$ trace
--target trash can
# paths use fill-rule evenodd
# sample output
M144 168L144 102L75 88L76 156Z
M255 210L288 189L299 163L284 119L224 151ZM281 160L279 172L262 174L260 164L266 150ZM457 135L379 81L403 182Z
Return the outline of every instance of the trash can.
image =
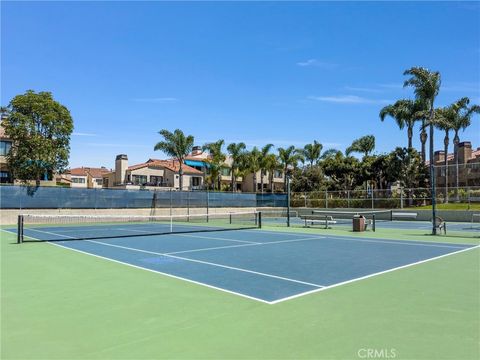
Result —
M356 232L361 232L365 231L365 217L361 215L354 215L353 220L353 231Z

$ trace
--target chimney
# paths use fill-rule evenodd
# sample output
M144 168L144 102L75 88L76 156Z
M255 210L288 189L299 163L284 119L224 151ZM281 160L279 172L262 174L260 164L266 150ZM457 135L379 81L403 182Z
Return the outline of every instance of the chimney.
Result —
M472 146L470 141L463 141L465 142L460 142L458 145L458 159L460 164L466 163L471 158L472 154Z
M445 154L444 151L440 150L434 152L434 164L444 162L445 158Z
M192 155L194 156L199 155L203 153L202 148L201 146L194 146L192 149Z
M126 171L128 167L128 158L126 154L121 154L116 156L115 165L115 182L118 184L124 184L125 182Z

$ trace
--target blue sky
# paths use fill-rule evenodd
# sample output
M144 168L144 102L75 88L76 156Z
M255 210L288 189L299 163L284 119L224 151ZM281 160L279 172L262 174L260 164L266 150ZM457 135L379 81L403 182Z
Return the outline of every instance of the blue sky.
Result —
M343 150L356 138L368 134L375 134L378 153L390 151L396 146L407 146L406 130L399 131L392 118L380 123L378 113L381 107L403 97L413 97L411 89L402 89L404 70L412 66L422 66L442 72L442 86L436 106L444 106L464 96L470 97L474 103L480 103L480 3L455 2L410 2L400 3L378 2L305 2L301 3L275 2L144 2L140 3L126 2L1 2L1 104L6 105L12 97L29 89L52 92L55 98L69 108L74 119L75 130L71 140L71 166L113 166L115 154L127 153L132 164L163 155L152 150L159 139L158 130L179 128L194 136L198 145L221 138L229 142L245 141L250 147L271 142L278 146L301 146L316 139L327 148L334 147ZM480 146L480 119L476 117L471 128L461 134L461 140L471 140L474 147ZM436 132L437 149L443 146L443 134ZM420 147L416 131L413 145Z

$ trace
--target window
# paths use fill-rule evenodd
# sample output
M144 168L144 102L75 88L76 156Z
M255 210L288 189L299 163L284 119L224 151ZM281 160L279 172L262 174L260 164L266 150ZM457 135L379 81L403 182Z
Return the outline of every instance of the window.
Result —
M200 182L201 178L199 177L192 177L192 186L200 186Z
M0 171L0 183L6 183L10 182L10 175L8 171Z
M145 175L132 175L132 180L133 184L138 185L142 185L146 183L147 183L147 176Z
M97 184L98 185L102 185L103 183L103 179L95 179L95 181Z
M78 183L82 184L85 183L85 178L81 177L72 177L71 179L73 183Z
M150 183L155 186L159 186L163 184L163 176L157 176L151 175L150 178Z
M229 168L225 168L227 167L221 169L221 175L224 176L230 176L231 174L231 169Z
M0 156L6 156L9 152L10 151L12 142L11 141L7 141L3 140L1 141L0 142Z
M275 178L282 178L283 176L283 172L279 170L275 170L274 175Z

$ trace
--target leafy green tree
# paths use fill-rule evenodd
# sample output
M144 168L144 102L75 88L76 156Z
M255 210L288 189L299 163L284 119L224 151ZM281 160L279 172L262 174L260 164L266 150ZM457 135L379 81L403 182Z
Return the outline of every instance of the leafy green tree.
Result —
M37 185L41 184L40 180L46 176L50 178L54 172L63 172L68 165L70 136L73 130L73 121L69 111L66 107L55 100L50 92L36 92L29 90L24 94L15 96L6 107L2 107L2 125L5 129L5 133L12 141L12 147L7 157L7 164L12 173L12 177L23 181L36 180Z
M375 137L372 135L367 135L353 141L353 143L346 150L346 154L347 156L354 152L362 153L365 157L367 156L374 150L375 146Z
M418 112L422 110L422 105L418 101L414 101L406 99L396 101L393 105L388 105L381 109L380 113L380 117L381 121L385 120L386 116L392 117L396 122L399 128L400 129L407 128L408 148L412 148L413 129L416 122L421 120L418 115ZM425 144L423 141L423 145Z
M290 146L287 148L278 148L278 158L283 167L284 183L284 191L287 192L287 182L286 180L287 172L291 166L294 168L297 166L298 162L304 159L302 154L294 146Z
M321 190L324 185L324 175L321 167L317 166L311 166L303 171L296 171L292 181L292 192L309 192Z
M218 190L221 190L221 171L225 166L226 155L223 153L222 148L225 140L221 139L212 143L208 143L203 146L203 151L207 151L210 156L208 161L210 166L210 173L211 181L214 191L216 188L215 183L216 181Z
M254 147L251 151L246 154L246 166L249 172L253 173L253 181L254 191L256 194L257 190L257 174L261 169L261 159L262 155L260 150L256 147Z
M396 149L389 154L387 168L389 179L391 182L395 181L399 181L403 187L412 188L426 187L428 176L428 170L417 151L414 149L410 149L397 147Z
M264 177L267 171L266 168L268 164L268 156L270 151L274 145L272 144L267 144L260 150L261 154L260 165L261 188L261 192L263 193L264 189Z
M238 143L232 143L227 146L227 150L230 156L232 161L231 166L231 189L233 192L236 191L236 178L238 174L240 168L243 162L245 153L246 145L242 142Z
M348 156L343 156L342 152L337 152L334 156L332 155L323 160L322 165L324 173L329 180L331 190L351 190L363 182L362 170L360 161L354 157Z
M179 161L179 185L181 192L183 189L183 165L186 157L192 150L194 143L194 137L190 135L186 136L181 129L176 129L173 133L164 129L159 131L159 134L162 136L164 140L157 143L154 148L155 151L159 150L172 157Z
M311 167L319 161L321 157L321 152L323 148L323 145L315 140L314 141L314 142L310 144L306 144L302 150L301 149L301 154L302 154L305 161L309 162L310 166Z

